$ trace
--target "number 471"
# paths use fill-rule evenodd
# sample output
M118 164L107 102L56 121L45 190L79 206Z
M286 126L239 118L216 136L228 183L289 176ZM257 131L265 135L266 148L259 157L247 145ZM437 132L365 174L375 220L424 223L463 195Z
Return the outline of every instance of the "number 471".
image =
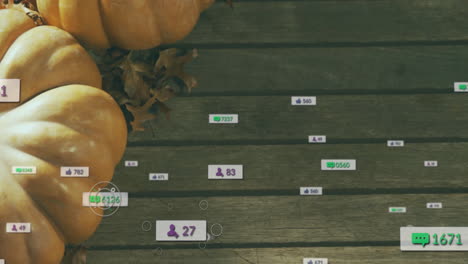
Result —
M1 88L1 95L0 93L1 97L7 97L6 88L7 90L7 88L4 84Z

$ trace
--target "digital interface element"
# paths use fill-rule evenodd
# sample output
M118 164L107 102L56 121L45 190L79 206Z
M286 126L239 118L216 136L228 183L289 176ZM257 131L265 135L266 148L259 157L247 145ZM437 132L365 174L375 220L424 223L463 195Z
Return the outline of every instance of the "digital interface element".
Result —
M36 167L34 166L13 166L12 169L11 173L14 174L36 174Z
M204 220L157 220L156 223L156 240L159 241L207 241L207 222Z
M221 180L239 179L243 179L243 165L208 165L208 179Z
M150 173L149 176L149 180L152 181L168 181L169 179L169 174L167 173Z
M441 209L443 208L442 203L438 202L440 203L428 203L426 204L426 208L433 209Z
M239 118L238 114L210 114L209 117L209 123L212 124L234 124L239 122Z
M321 187L300 187L300 195L323 195L323 188Z
M89 207L95 214L103 217L107 217L111 216L117 212L120 207L124 207L128 206L128 193L120 192L119 188L115 184L106 181L102 181L94 185L89 192L84 192L83 195L82 202L84 207ZM102 209L102 213L98 209Z
M430 235L427 233L412 233L412 243L416 245L417 244L421 244L423 248L424 246L430 243Z
M356 170L356 160L338 159L322 159L321 162L321 170Z
M139 164L138 161L125 161L124 164L125 167L138 167Z
M454 85L454 91L457 92L468 92L468 82L455 82Z
M400 247L401 251L468 251L468 244L464 243L464 239L468 238L468 227L400 227Z
M427 167L438 167L438 161L424 161L424 166Z
M389 207L388 212L391 213L406 213L407 211L406 212L406 207Z
M60 174L61 172L61 177L89 177L89 167L61 167Z
M7 223L6 226L6 232L9 233L30 233L31 231L31 224L29 223Z
M303 260L303 264L328 264L328 259L326 258L304 258Z
M310 135L308 138L308 142L311 143L326 143L326 136L324 135Z
M390 147L404 147L404 145L405 145L403 140L388 140L387 142L387 146Z
M292 96L291 99L291 105L300 105L305 106L316 105L317 103L316 97L314 96Z
M5 102L20 102L20 79L0 79L0 103Z

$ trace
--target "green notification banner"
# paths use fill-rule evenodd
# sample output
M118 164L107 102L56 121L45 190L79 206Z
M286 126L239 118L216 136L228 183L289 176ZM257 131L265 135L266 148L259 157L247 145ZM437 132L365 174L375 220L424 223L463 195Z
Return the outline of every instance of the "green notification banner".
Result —
M321 170L356 170L356 160L338 159L322 159L321 162Z
M209 123L212 124L235 124L239 123L239 118L238 114L210 114L209 117Z
M468 227L400 227L400 247L401 251L468 251Z

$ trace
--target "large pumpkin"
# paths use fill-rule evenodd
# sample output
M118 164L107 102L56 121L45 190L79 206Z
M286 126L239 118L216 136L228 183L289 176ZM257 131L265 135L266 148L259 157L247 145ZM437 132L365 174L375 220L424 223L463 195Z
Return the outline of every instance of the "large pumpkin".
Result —
M55 264L60 262L64 253L64 245L68 243L79 243L87 239L96 229L102 218L88 208L82 206L82 194L89 191L98 182L111 180L115 166L121 158L126 144L127 133L125 120L120 109L111 96L100 89L100 77L96 66L85 52L69 34L57 28L49 26L36 27L24 13L14 10L0 10L0 78L21 78L21 103L0 103L0 226L3 230L0 234L0 259L5 259L7 264ZM86 178L60 178L60 166L82 166L89 167L90 175ZM19 222L31 223L32 233L18 234L5 233L6 224ZM11 174L12 166L34 166L37 170L36 174Z
M0 14L0 79L21 79L21 102L28 100L32 96L49 89L60 86L71 84L82 84L100 88L102 80L97 66L87 53L71 35L53 26L36 26L32 19L23 12L15 9L1 9ZM20 103L0 103L0 113L13 108Z
M148 49L163 44L175 42L182 39L191 32L197 21L201 12L210 6L216 0L37 0L38 10L46 19L49 24L59 27L72 34L85 44L97 48L107 48L111 46L115 46L126 49Z

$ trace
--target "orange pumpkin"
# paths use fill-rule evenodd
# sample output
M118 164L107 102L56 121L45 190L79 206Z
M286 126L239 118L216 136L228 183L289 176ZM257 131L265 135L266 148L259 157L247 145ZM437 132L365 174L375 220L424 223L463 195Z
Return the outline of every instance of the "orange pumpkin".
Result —
M106 48L114 46L126 49L148 49L163 44L172 43L182 39L192 31L199 17L200 13L211 5L215 0L37 0L38 10L46 19L49 24L61 28L75 36L86 45L96 48Z
M82 205L82 194L89 191L98 182L111 180L116 164L120 161L126 145L127 133L126 122L120 109L112 97L100 89L101 79L98 69L90 57L71 35L60 29L50 26L36 26L29 17L22 12L15 9L1 9L0 14L0 79L21 79L21 103L0 103L0 227L4 228L0 236L0 259L5 259L7 264L51 264L60 263L64 253L64 245L70 243L79 243L92 236L102 218ZM86 178L65 178L60 175L61 166L80 166L89 167L90 175ZM26 223L31 223L32 232L24 234L5 233L6 223ZM12 174L13 166L36 166L36 174Z
M99 70L92 59L70 34L58 28L51 26L36 26L32 19L22 11L16 9L0 9L0 79L21 79L21 102L28 100L33 96L47 90L60 86L71 84L82 84L100 88L102 80ZM0 103L0 113L20 105L19 103Z

